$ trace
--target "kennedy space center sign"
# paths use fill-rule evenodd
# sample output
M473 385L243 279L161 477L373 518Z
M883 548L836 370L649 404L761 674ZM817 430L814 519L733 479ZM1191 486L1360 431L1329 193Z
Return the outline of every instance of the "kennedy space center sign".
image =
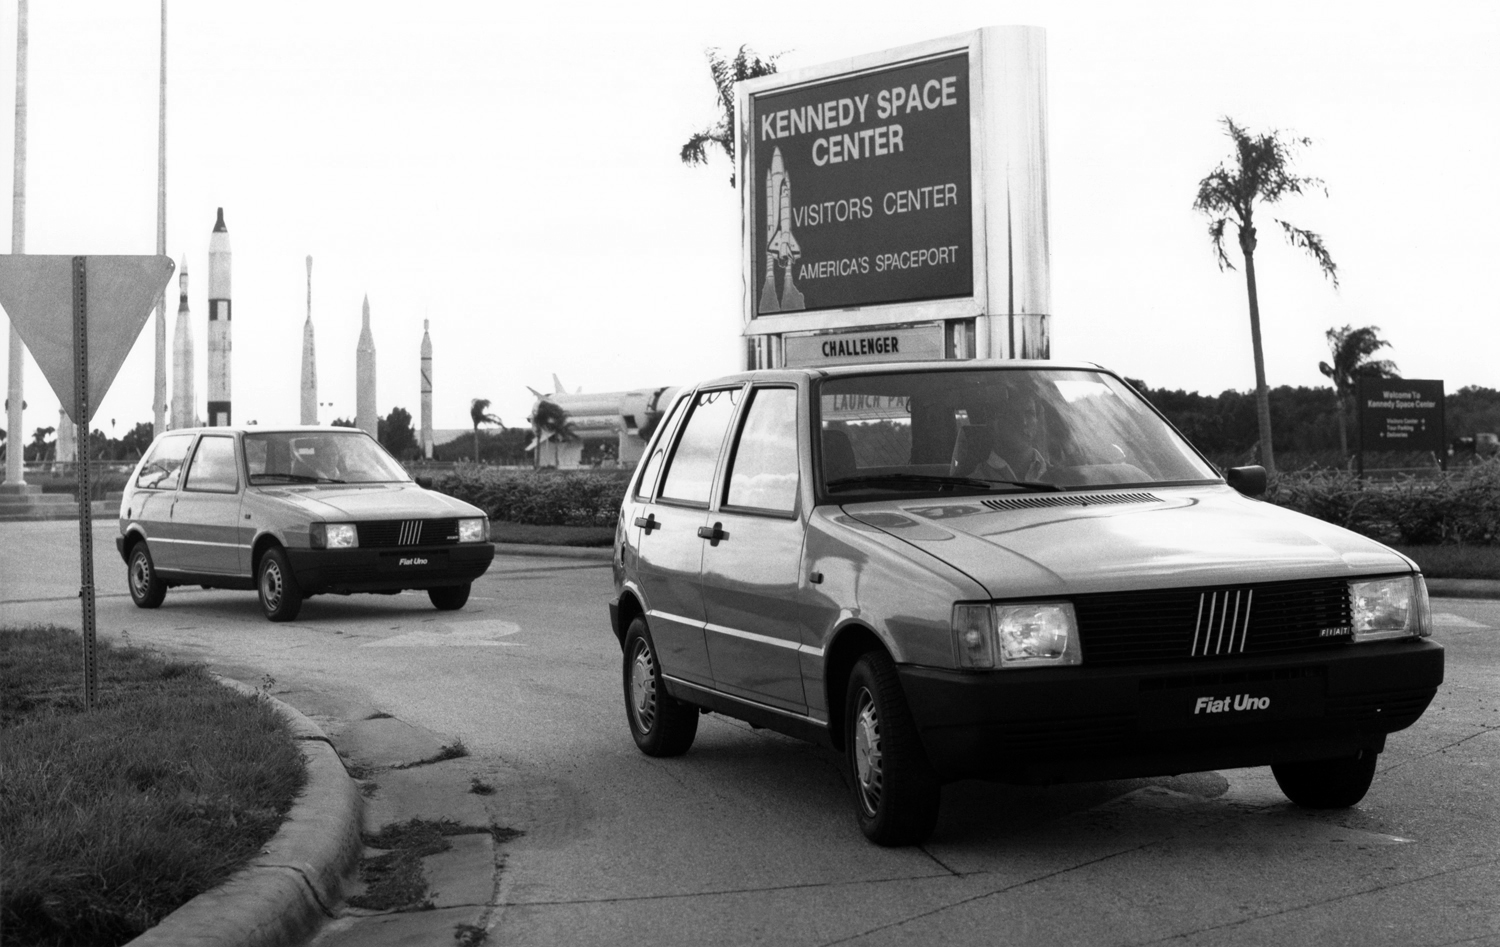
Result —
M964 51L749 96L749 115L742 129L747 154L753 289L755 316L972 296L975 260L971 165L969 52Z

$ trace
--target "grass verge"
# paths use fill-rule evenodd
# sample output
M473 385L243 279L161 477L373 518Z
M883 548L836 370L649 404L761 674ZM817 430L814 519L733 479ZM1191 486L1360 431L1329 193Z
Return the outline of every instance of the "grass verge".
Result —
M154 652L99 641L99 709L90 715L83 710L81 638L72 630L50 626L0 629L0 851L0 921L7 945L122 944L148 929L191 898L222 883L274 835L306 779L305 762L279 715L264 701L235 693L214 681L202 666L172 661Z
M1398 545L1393 547L1417 562L1427 578L1481 579L1500 579L1500 546L1448 545L1432 545L1416 546Z

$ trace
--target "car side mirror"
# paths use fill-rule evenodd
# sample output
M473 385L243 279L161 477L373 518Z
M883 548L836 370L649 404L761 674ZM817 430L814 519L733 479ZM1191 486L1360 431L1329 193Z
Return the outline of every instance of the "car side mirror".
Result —
M1255 465L1229 468L1225 472L1225 478L1228 484L1242 494L1249 497L1258 497L1265 493L1267 486L1267 475L1264 466Z
M433 481L431 477L425 476L419 476L415 478L416 485L424 489L432 490Z

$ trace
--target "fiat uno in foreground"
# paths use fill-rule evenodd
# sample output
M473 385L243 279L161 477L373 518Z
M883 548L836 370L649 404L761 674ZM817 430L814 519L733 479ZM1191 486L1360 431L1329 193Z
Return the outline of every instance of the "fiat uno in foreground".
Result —
M1217 470L1118 376L1094 366L1036 362L948 362L745 373L686 388L664 418L624 498L617 529L611 621L622 648L625 715L636 743L647 755L672 756L690 749L702 711L722 713L843 751L863 833L879 844L917 843L933 830L943 782L974 777L1029 783L1121 778L1267 765L1290 800L1307 807L1349 807L1365 796L1388 734L1416 722L1442 682L1443 649L1432 641L1426 585L1411 559L1353 532L1254 499L1266 486L1262 467Z
M494 556L485 512L467 503L420 487L374 439L359 429L311 427L276 429L254 427L177 430L158 436L127 482L120 510L118 549L127 564L128 587L136 606L158 608L170 587L188 584L227 589L257 589L265 616L274 622L294 620L305 597L325 593L371 592L393 594L406 589L424 589L438 610L457 610L467 602L472 582L486 571Z

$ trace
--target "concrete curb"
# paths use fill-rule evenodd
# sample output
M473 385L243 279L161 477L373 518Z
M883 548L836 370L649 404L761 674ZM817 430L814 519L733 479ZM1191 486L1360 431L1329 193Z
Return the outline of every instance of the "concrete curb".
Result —
M1500 599L1500 580L1471 579L1427 578L1426 583L1430 597L1488 599Z
M280 829L255 859L219 887L199 895L130 943L130 947L182 947L208 945L227 947L274 947L306 941L330 918L343 895L344 880L358 863L362 848L360 832L363 800L331 743L315 723L282 701L264 696L286 720L307 761L308 779ZM253 687L219 676L220 683L248 696L260 693Z
M524 556L608 560L613 558L614 551L612 547L579 547L508 543L495 543L496 556Z

